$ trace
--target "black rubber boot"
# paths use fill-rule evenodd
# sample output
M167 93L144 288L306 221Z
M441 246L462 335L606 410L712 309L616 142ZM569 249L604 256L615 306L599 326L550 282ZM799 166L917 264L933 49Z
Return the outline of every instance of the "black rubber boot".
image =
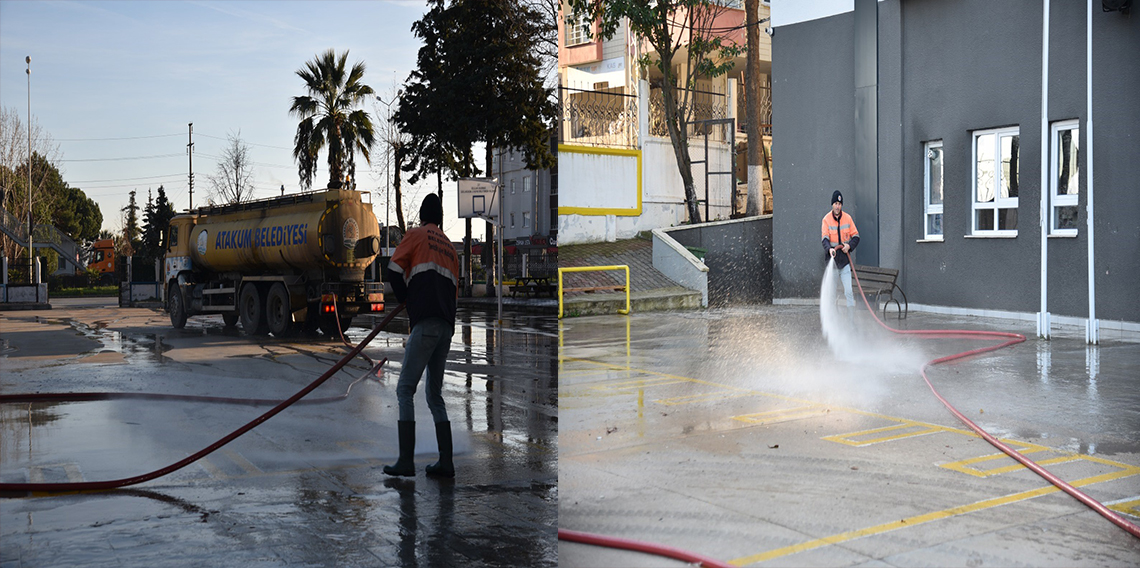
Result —
M439 461L426 467L425 470L428 476L454 478L455 476L455 471L452 459L453 451L452 438L452 434L449 421L435 423L437 441L439 449Z
M394 476L414 476L415 425L415 421L398 421L399 457L397 461L394 465L383 467L383 473Z

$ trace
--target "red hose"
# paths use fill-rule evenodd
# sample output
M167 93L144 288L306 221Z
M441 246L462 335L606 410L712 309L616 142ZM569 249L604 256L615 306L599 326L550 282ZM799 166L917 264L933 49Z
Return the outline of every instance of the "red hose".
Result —
M698 564L707 568L736 568L730 564L711 558L672 547L626 539L564 529L558 529L558 539L567 541L652 554L675 559L686 562Z
M401 304L377 324L365 339L318 378L293 396L241 427L196 453L175 463L154 471L133 477L106 481L67 483L0 483L0 492L65 492L107 490L142 483L169 474L182 468L213 452L279 413L318 387L342 368L364 348L405 306Z
M1009 338L1001 343L934 359L924 364L920 370L922 377L935 396L948 408L951 413L989 443L1063 491L1075 498L1133 536L1140 538L1140 528L1094 499L1051 473L1036 463L991 435L965 416L938 393L925 372L928 367L1011 346L1025 341L1026 337L1020 334L1004 332L959 330L897 330L886 325L876 314L876 310L871 307L858 279L852 262L852 272L864 302L872 316L879 325L896 334L942 337L976 337Z

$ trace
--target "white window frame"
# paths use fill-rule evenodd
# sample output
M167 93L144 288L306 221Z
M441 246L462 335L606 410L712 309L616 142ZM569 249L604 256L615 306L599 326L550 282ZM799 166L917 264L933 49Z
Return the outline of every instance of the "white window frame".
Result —
M940 241L944 240L945 226L944 206L945 196L945 156L942 140L934 140L924 144L923 158L924 162L924 212L923 223L925 240ZM931 152L936 149L942 153L942 173L943 203L931 204ZM942 227L942 233L930 233L930 218L935 215L941 215L943 220Z
M588 15L583 14L578 18L574 18L572 14L568 14L565 19L565 46L568 47L591 43L592 41L592 26L593 22Z
M1050 217L1049 234L1055 236L1075 236L1079 233L1077 228L1063 229L1057 228L1058 210L1062 207L1077 207L1079 200L1079 185L1080 175L1079 166L1080 146L1079 142L1080 130L1078 118L1052 123L1050 131ZM1077 163L1078 170L1073 177L1077 184L1078 194L1059 194L1059 138L1061 130L1073 130L1078 152Z
M1019 126L973 131L971 139L971 201L970 218L971 236L998 237L1006 237L1017 236L1018 229L998 229L999 224L1000 210L1007 209L1012 209L1019 212L1019 197L1001 197L1002 171L1001 141L1003 136L1012 135L1019 137ZM993 134L994 146L993 162L994 174L994 198L992 202L978 202L978 161L977 150L979 137ZM992 210L994 214L994 230L978 230L978 212L982 210ZM1018 155L1019 169L1024 164Z
M516 180L511 178L510 183L510 194L512 195L516 194Z
M526 211L522 212L522 227L524 228L528 228L529 226L529 219L530 213Z
M531 185L532 179L529 175L523 178L523 193L527 193L531 191Z
M510 228L514 229L515 227L515 213L511 211L510 216Z

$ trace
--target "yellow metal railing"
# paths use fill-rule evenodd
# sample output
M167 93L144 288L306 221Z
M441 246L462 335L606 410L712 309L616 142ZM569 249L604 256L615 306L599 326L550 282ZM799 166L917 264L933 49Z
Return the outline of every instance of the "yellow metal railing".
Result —
M563 267L558 267L558 317L562 319L564 305L563 298L564 292L577 291L583 291L603 289L611 289L617 291L625 290L625 294L626 306L624 310L619 309L618 313L625 315L630 313L630 290L629 269L627 265L611 265L609 266L597 266ZM611 271L614 270L623 270L625 274L625 286L586 287L564 288L563 283L563 273L570 272Z

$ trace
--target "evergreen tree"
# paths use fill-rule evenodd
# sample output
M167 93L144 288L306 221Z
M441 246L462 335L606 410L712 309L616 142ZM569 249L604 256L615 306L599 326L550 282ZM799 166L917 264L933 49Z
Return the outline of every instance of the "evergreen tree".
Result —
M129 204L121 210L125 214L124 219L122 236L124 241L122 254L125 256L132 256L140 249L139 207L136 200L136 189L129 192Z

